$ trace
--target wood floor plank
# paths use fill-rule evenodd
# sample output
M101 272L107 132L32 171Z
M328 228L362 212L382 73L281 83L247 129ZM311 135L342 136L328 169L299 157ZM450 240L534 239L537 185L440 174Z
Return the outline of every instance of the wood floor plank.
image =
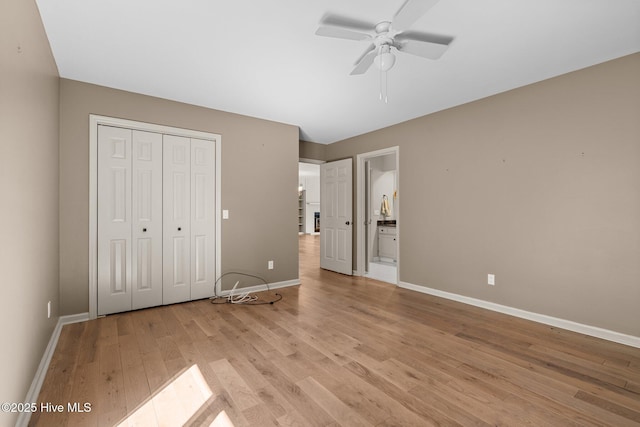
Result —
M125 398L128 414L134 410L147 399L150 397L151 393L147 379L142 357L135 334L128 334L119 336L120 353L124 384Z
M311 377L308 377L297 382L296 384L334 419L337 423L352 426L373 426L371 424L350 408L336 396Z
M100 404L98 407L98 426L112 426L127 415L126 398L124 388L124 384L123 373L117 339L117 332L115 328L116 322L103 322L103 326L109 326L103 330L109 330L108 340L107 338L105 345L100 344L100 355L99 368L100 374L98 388L101 394ZM114 335L116 338L116 342L112 344ZM115 336L112 332L116 332Z
M280 425L280 424L264 404L260 404L251 407L241 412L249 425L259 425L267 427L271 426L276 427Z
M79 338L79 342L83 344L79 348L77 363L81 365L89 363L97 362L97 352L100 340L99 339L99 322L95 321L96 322L83 322L82 325L84 326L82 334Z
M357 362L350 362L345 367L368 383L384 392L388 396L418 415L428 422L438 425L444 424L449 425L457 424L454 420L445 414L441 413L425 401L420 399L411 393L404 392L374 372L373 372Z
M640 426L640 350L452 301L403 289L370 279L336 274L319 268L319 239L315 236L300 236L300 286L277 290L284 299L272 305L244 306L197 301L113 315L63 328L37 402L90 402L91 413L35 413L30 420L32 426L172 425L207 426L226 417L238 426L335 426L368 425L377 426L480 425Z
M288 361L306 366L308 372L313 372L313 379L335 395L349 407L355 410L370 423L375 425L390 418L392 414L396 414L398 418L404 420L403 425L418 425L425 422L421 418L413 414L396 401L390 400L388 396L382 392L361 379L348 370L342 365L320 354L311 347L300 346L298 353L287 357Z
M478 377L485 376L487 381L493 382L497 387L501 387L506 391L523 398L540 407L547 408L560 416L565 416L569 418L564 424L584 427L602 425L595 412L586 405L578 405L571 394L574 388L568 387L564 390L559 390L558 383L549 384L549 378L542 378L538 381L528 372L523 369L523 376L516 373L519 367L512 367L497 373L491 373L483 371L480 365L474 366L464 364L459 369L464 372L469 372ZM607 414L605 419L611 415Z
M69 413L67 426L89 427L94 427L98 425L98 414L100 410L99 406L101 391L98 386L100 374L99 364L97 361L85 364L79 364L74 377L74 385L72 393L70 397L71 402L77 402L83 408L83 412ZM84 410L87 403L91 405L86 411Z
M83 334L86 326L77 323L63 326L56 350L51 361L43 384L38 402L38 410L31 416L30 425L54 425L58 423L63 425L68 423L69 414L65 407L72 397L74 387L69 378L74 378L78 367L76 361L81 349L76 345L77 341ZM65 410L53 412L42 409L43 402L48 409L48 404L63 405Z
M640 424L640 411L626 407L590 394L580 390L575 397L596 406L599 406L607 411L628 419L636 423Z
M163 385L168 381L170 377L161 354L158 350L153 352L149 352L142 355L142 360L147 381L150 389L153 392L160 390Z
M224 359L221 359L210 363L210 365L222 384L236 404L240 411L243 411L252 407L260 404L260 402L250 387L249 388L243 379L235 370L228 360Z
M617 385L609 383L598 378L599 374L596 370L587 372L581 369L576 369L570 366L565 366L555 358L536 355L513 348L507 348L488 343L482 347L485 352L493 351L501 358L514 361L528 367L533 371L541 375L560 380L605 398L611 399L615 402L632 406L637 405L640 395ZM465 339L479 340L476 338L465 336Z
M329 425L334 422L324 410L320 407L310 398L300 390L293 380L289 377L276 365L270 361L261 357L259 353L250 343L244 342L238 342L246 356L247 354L248 359L254 366L270 383L280 394L284 396L303 418L308 425Z

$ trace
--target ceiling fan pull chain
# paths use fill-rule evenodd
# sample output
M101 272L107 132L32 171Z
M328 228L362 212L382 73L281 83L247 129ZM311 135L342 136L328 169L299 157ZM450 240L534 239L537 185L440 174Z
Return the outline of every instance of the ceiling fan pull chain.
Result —
M381 68L378 68L379 72L379 100L382 101L383 99L382 77L382 74L383 72ZM377 55L379 56L381 54L382 50L381 51L381 46L379 46Z
M386 105L388 102L388 73L384 71L380 70L379 73L379 100L381 101L385 100L384 101ZM383 82L384 79L384 84Z
M384 99L386 105L388 102L388 72L384 72Z

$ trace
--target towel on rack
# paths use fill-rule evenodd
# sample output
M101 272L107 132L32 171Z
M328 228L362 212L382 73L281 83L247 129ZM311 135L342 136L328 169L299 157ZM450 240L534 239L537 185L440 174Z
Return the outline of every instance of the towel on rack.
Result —
M386 217L387 217L391 216L391 212L390 207L388 201L388 199L386 195L384 195L382 199L381 208L381 214Z

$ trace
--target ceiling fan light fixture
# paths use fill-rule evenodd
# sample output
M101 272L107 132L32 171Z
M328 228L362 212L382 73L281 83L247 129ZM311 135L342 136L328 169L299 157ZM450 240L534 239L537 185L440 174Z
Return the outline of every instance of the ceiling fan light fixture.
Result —
M374 62L377 68L384 72L388 71L394 66L396 57L391 53L388 45L383 45L380 52L374 59Z

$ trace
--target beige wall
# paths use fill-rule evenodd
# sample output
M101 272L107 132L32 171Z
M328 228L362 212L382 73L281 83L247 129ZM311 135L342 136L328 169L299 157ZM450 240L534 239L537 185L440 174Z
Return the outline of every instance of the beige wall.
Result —
M298 131L297 127L150 97L69 80L62 79L60 91L60 208L60 240L61 244L60 271L61 309L63 314L87 312L89 307L88 299L89 155L89 113L221 134L222 138L222 209L230 210L230 219L222 221L222 272L239 271L260 275L270 283L298 279L297 199L298 153ZM267 260L274 260L275 270L267 270ZM223 282L224 290L234 283ZM247 281L240 284L252 285L260 283Z
M300 159L305 159L323 161L326 159L326 145L301 140L299 143L299 153Z
M336 159L395 145L400 146L400 281L471 297L640 337L640 94L640 54L636 54L327 146L327 160ZM496 286L487 286L487 273L496 274Z
M58 106L58 72L34 1L4 0L0 3L0 201L0 220L4 227L0 239L0 269L2 276L0 287L0 323L2 327L2 348L0 352L0 402L23 402L56 323L58 315ZM17 415L0 412L0 425L13 425ZM53 310L52 319L47 319L47 301L52 301Z

